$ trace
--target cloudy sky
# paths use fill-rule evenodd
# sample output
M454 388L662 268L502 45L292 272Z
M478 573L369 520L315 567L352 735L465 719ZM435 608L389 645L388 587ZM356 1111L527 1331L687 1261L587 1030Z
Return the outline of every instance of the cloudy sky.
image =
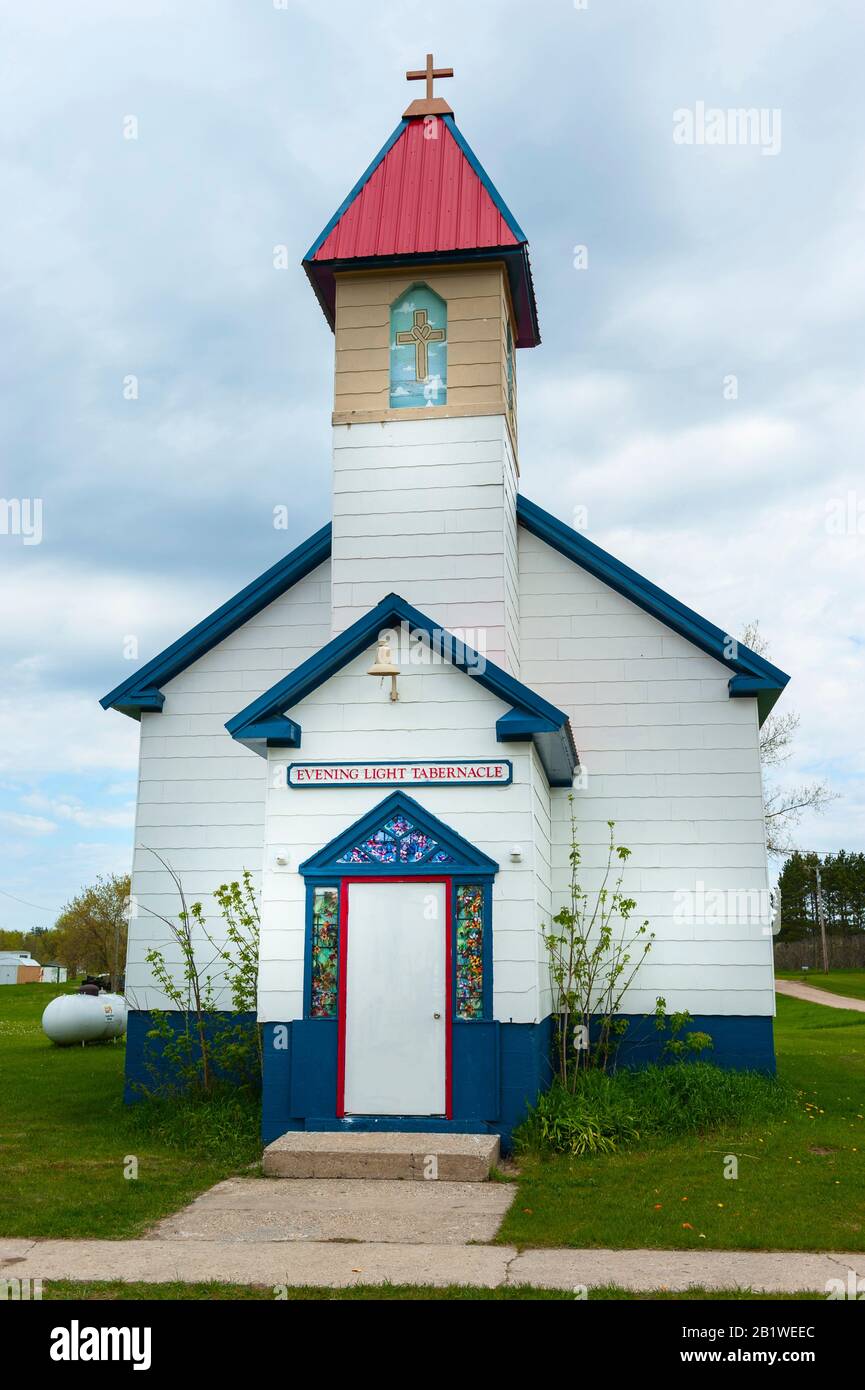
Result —
M444 86L459 124L530 238L544 345L520 354L521 468L525 493L565 518L587 507L589 536L730 632L759 617L774 660L794 677L784 701L802 715L789 781L826 776L841 795L825 816L803 823L799 842L818 848L863 847L865 484L862 450L865 339L863 10L859 0L535 0L350 3L339 0L76 0L75 6L3 0L0 99L0 497L25 500L22 525L0 520L2 667L0 711L0 926L44 925L81 884L130 864L138 725L96 702L130 672L130 637L143 662L328 519L332 339L298 262L395 124L411 95L402 76L431 50L458 75ZM746 107L766 112L758 143L677 143L673 133L701 102L707 111ZM290 507L290 533L272 528L275 505ZM288 247L288 269L274 269L274 246Z

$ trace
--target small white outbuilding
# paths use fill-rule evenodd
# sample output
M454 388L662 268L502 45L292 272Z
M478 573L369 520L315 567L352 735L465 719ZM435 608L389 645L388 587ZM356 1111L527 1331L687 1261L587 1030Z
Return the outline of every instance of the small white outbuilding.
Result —
M26 951L0 951L0 984L14 984L38 982L42 979L42 966Z

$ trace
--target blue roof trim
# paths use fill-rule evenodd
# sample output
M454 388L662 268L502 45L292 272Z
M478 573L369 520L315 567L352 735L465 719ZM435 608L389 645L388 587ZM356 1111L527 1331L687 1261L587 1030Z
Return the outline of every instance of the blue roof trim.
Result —
M445 115L443 119L444 123L475 173L479 178L518 242L527 244L527 237L470 146L458 128L452 115Z
M358 195L408 125L408 120L403 118L344 200L306 254L304 261L311 260L316 254L340 219Z
M227 722L225 727L234 738L262 752L269 746L300 746L300 726L284 718L286 713L372 644L383 630L405 621L414 631L425 632L433 650L512 708L496 722L498 740L531 739L536 745L551 785L571 785L579 761L567 715L490 661L485 659L399 596L391 593L370 611ZM295 742L286 742L288 724Z
M237 629L329 558L331 551L332 527L327 524L104 697L99 701L104 709L114 708L137 718L141 711L159 712L165 702L159 686L171 679Z
M394 868L400 876L413 873L428 877L431 872L449 874L467 871L492 875L498 872L498 863L425 808L416 800L403 791L395 791L299 865L298 872L306 876L322 874L356 877L366 874L378 877ZM386 820L396 814L403 814L413 821L421 831L436 839L440 848L447 850L457 862L456 867L437 867L429 861L385 866L379 863L361 864L338 863L339 856L370 835Z
M729 690L731 696L757 695L761 723L791 678L787 674L742 644L737 642L735 658L727 655L731 636L698 614L537 505L521 495L517 499L517 521L530 532L573 561L731 670Z

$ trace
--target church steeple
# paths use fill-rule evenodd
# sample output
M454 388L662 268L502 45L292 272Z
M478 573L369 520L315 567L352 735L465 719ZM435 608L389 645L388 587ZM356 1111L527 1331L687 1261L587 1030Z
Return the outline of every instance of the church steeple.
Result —
M434 92L434 82L452 74L427 56L426 68L408 72L407 79L426 81L426 95L411 103L393 133L311 247L302 263L335 336L334 411L333 631L340 631L393 589L418 606L433 593L433 610L444 626L470 631L493 660L515 673L519 663L515 596L517 456L516 349L540 342L526 236L458 128L449 104Z
M426 69L407 73L408 80L427 79L427 96L409 104L399 124L307 252L303 264L330 326L335 329L335 277L342 271L424 261L445 265L471 259L472 263L498 261L505 269L513 310L515 347L536 346L540 340L526 236L456 124L451 107L443 98L432 95L432 78L452 75L452 69L436 69L429 54Z

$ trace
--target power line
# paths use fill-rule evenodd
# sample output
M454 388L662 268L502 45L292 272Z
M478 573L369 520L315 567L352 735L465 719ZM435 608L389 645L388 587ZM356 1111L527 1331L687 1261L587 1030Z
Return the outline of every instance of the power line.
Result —
M3 890L0 890L0 896L8 898L16 902L49 915L55 915L63 909L57 908L45 908L41 906L19 898Z

